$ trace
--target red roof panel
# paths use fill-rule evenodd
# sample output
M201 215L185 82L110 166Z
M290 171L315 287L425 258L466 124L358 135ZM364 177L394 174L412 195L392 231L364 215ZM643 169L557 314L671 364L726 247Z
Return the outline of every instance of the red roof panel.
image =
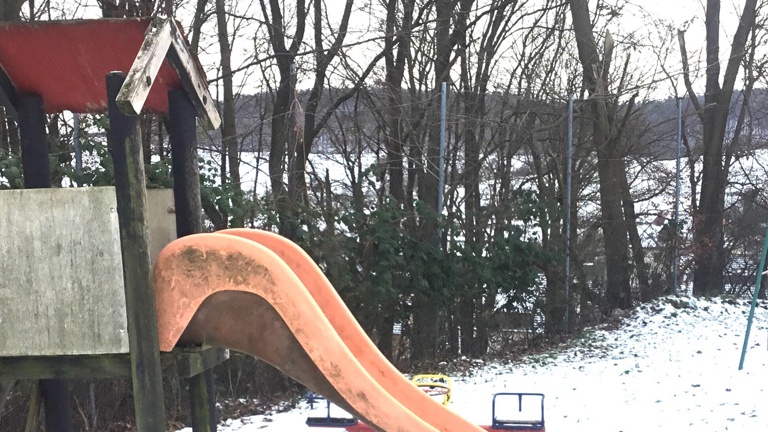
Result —
M81 113L92 113L105 112L107 107L105 75L113 71L128 72L144 40L144 34L150 23L150 18L137 19L112 19L61 21L45 21L17 23L0 23L0 64L14 85L19 95L36 94L43 97L46 113L54 113L66 110ZM154 82L144 108L152 112L166 113L168 109L167 91L182 87L178 75L166 59Z

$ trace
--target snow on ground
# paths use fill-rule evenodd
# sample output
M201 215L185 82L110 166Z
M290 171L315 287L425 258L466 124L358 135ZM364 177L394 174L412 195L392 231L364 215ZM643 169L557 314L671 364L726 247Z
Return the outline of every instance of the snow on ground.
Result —
M588 330L582 338L550 353L528 357L517 364L485 364L477 359L476 367L463 376L454 377L452 409L478 424L491 424L491 396L497 392L540 392L546 395L546 427L549 432L628 432L671 431L712 432L731 431L752 432L768 430L768 413L765 409L765 401L768 396L768 355L766 337L768 326L768 304L763 303L757 308L744 369L737 371L749 309L749 302L717 299L668 298L640 307L622 320L618 330L610 330L606 327ZM304 424L309 411L305 403L289 412L226 421L219 429L224 432L247 432L310 431Z

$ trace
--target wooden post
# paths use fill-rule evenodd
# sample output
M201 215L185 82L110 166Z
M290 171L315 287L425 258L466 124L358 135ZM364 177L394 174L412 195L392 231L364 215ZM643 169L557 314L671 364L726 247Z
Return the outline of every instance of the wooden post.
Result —
M17 110L19 115L19 129L22 151L22 167L25 188L50 188L52 184L49 161L48 143L46 129L46 121L42 98L35 95L19 97ZM46 430L53 432L67 432L71 430L72 415L71 410L68 385L66 381L60 380L40 380L40 387L45 413Z
M45 113L43 107L43 98L33 95L20 97L18 105L19 119L19 130L22 147L22 157L24 181L25 188L51 188L51 179Z
M201 232L203 225L197 154L196 109L184 90L173 90L168 93L170 125L169 137L171 148L174 195L176 214L177 238ZM188 379L189 387L193 432L215 432L217 423L215 407L215 390L212 370L208 369Z
M116 105L116 97L125 79L125 73L113 72L105 76L109 106L109 127L107 137L108 144L113 158L117 201L117 211L119 219L124 277L132 376L137 427L138 432L165 432L165 417L155 301L151 280L151 269L147 230L147 205L145 183L145 176L138 118L125 116Z
M217 428L217 422L215 408L215 388L212 370L209 369L199 374L190 377L188 381L189 385L189 389L191 410L191 424L193 432L216 432Z
M183 89L173 90L168 93L170 126L169 137L171 147L172 167L177 233L178 238L191 234L201 233L203 225L197 152L196 109Z
M40 412L40 406L41 394L38 380L32 383L32 388L30 392L30 402L24 432L37 432L38 428L38 423Z

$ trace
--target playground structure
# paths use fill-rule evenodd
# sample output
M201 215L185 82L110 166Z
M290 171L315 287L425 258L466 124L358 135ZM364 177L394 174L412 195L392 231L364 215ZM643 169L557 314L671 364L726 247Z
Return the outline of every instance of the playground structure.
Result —
M261 358L363 422L347 421L342 424L347 430L420 431L543 430L543 395L541 419L534 421L497 421L484 428L471 424L408 380L381 354L354 318L322 271L299 246L276 234L259 230L231 229L216 233L191 235L171 242L159 255L154 270L160 349L167 352L177 345L205 344L237 350ZM339 427L339 422L328 422L324 427ZM434 376L425 384L435 388Z
M0 227L8 234L0 284L0 379L40 379L52 385L76 378L132 377L137 430L143 432L165 431L164 399L161 379L164 365L174 363L180 375L190 379L193 431L215 431L211 367L227 358L230 348L261 358L365 422L350 426L362 430L422 432L432 431L543 430L543 395L541 424L507 424L493 420L492 426L474 426L403 377L383 356L356 321L318 266L296 245L275 234L254 230L230 230L203 235L196 151L196 118L211 129L220 122L204 77L174 21L158 19L135 19L1 24L0 29L4 42L0 49L0 101L19 123L26 190L0 192ZM110 126L107 139L114 164L115 188L51 189L44 114L64 110L83 113L108 112ZM173 203L177 240L161 235L169 215L169 197L148 200L137 114L145 110L169 114L173 177ZM70 431L66 394L53 393L44 399L49 432ZM170 242L155 258L152 252Z
M132 378L137 430L142 432L166 430L161 366L174 366L180 377L189 377L193 424L196 431L215 430L211 367L229 357L226 349L179 349L161 356L159 351L151 272L151 252L167 244L168 218L176 220L171 234L182 236L202 231L196 143L197 116L205 127L216 128L221 121L202 72L174 20L156 19L87 20L0 24L0 101L7 115L16 119L20 136L25 190L0 192L0 221L4 234L3 278L0 282L0 380L40 379L48 432L71 431L71 417L65 379ZM115 187L103 188L52 189L45 115L66 110L77 113L108 113L109 125L107 140L114 167ZM144 110L168 115L174 181L173 198L147 199L140 130L136 115ZM148 235L150 214L158 224Z

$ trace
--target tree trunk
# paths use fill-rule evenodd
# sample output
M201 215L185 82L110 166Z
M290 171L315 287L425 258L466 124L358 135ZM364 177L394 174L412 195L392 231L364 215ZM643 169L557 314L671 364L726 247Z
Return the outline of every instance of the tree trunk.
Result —
M621 183L621 176L626 176L622 154L620 150L618 140L612 139L613 119L607 112L605 100L608 96L606 88L612 53L612 39L607 34L603 60L601 63L592 29L587 0L570 0L571 11L579 56L582 66L584 83L590 95L589 102L592 120L593 138L598 160L598 170L603 238L607 274L606 299L609 308L629 309L632 305L627 232L622 205L621 189L615 186Z
M549 336L553 336L562 331L565 314L566 300L562 282L564 275L559 266L544 266L543 270L546 282L545 291L545 306L544 310L545 320L545 333ZM545 177L546 173L542 152L532 135L535 119L534 115L527 115L522 119L523 129L525 133L523 138L530 151L541 202L553 202L557 200L553 185L547 184ZM562 253L563 237L564 233L559 223L559 219L554 218L542 217L540 223L542 237L541 241L544 250L556 256Z
M442 83L450 78L451 55L457 40L457 35L466 30L467 15L474 0L436 0L434 5L436 16L436 28L435 35L436 53L434 63L434 83L432 95L436 96L440 94ZM435 294L436 289L431 281L427 281L430 289L416 293L413 302L413 359L417 361L436 357L436 336L438 332L438 319L442 305L441 300ZM440 104L432 103L428 114L429 128L425 165L419 172L418 198L437 214L438 183L440 140ZM421 241L439 248L440 244L437 234L437 219L429 218L422 222L418 235ZM454 20L456 32L453 36L451 32ZM456 4L460 2L459 11L455 12Z
M240 152L236 127L235 96L234 98L233 80L231 64L231 50L226 19L225 0L216 0L215 5L217 21L218 39L220 51L223 93L222 126L221 124L222 146L226 152L229 171L228 180L232 188L232 194L231 198L233 210L231 214L231 227L243 227L242 211L243 207L242 197L243 197L240 172Z
M404 136L401 124L403 120L403 101L401 88L405 72L405 55L410 46L410 41L413 7L412 0L387 0L386 38L391 45L398 43L397 51L389 50L385 55L387 100L388 106L386 111L388 132L386 140L387 150L387 170L389 182L389 193L401 206L405 205L403 142ZM400 27L396 33L398 3L402 2L403 15L400 21Z
M634 209L634 202L631 196L630 188L625 174L618 179L621 181L620 188L627 222L626 226L629 237L635 269L639 287L640 301L647 302L653 299L653 294L651 290L649 276L649 268L645 261L644 251L639 233L637 229L636 216Z
M258 0L267 26L268 34L279 72L280 83L276 92L272 110L271 139L269 159L268 163L271 189L278 216L280 234L294 240L298 239L296 229L287 195L286 185L284 180L286 155L292 150L295 143L290 142L291 130L296 125L291 123L290 109L292 100L295 94L295 58L299 48L303 42L304 33L306 25L306 13L305 0L296 0L296 26L290 47L286 45L285 25L283 20L282 11L283 6L279 0L269 0L269 11L264 0Z
M640 300L644 302L650 301L653 295L651 291L649 276L649 268L645 260L645 254L641 239L637 227L637 220L630 188L626 173L626 167L624 167L624 172L619 177L621 194L627 233L628 235L635 267L635 273L637 277L639 288ZM637 93L630 98L624 117L625 122L629 118L634 108L635 100ZM613 138L615 141L619 141L620 135Z
M199 44L202 27L206 20L206 13L205 9L208 3L208 0L197 0L194 16L192 28L190 32L191 34L190 41L190 48L193 53L197 55L199 51Z
M717 295L724 291L724 274L725 262L723 229L725 192L727 184L727 168L723 164L724 143L731 99L741 64L745 57L745 48L748 36L755 26L757 0L747 0L731 45L731 50L721 88L720 79L721 68L719 59L720 41L720 0L708 0L705 20L707 61L704 106L700 104L691 84L683 33L679 33L680 48L683 59L684 80L689 97L698 114L703 127L703 157L700 198L694 215L693 228L693 250L695 261L693 291L695 295Z

